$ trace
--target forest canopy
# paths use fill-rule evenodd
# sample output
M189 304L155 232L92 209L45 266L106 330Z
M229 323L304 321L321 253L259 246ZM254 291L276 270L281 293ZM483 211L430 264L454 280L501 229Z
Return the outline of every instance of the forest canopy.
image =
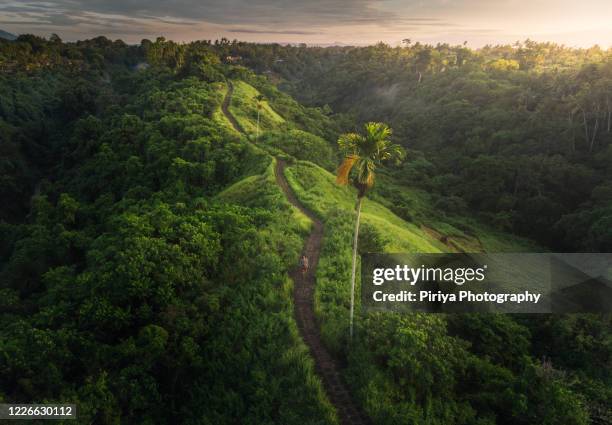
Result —
M289 424L338 424L338 419L296 325L290 275L313 223L287 201L274 176L275 160L287 161L286 177L296 197L320 218L325 227L313 301L321 338L358 405L376 424L566 425L612 423L612 340L610 315L407 315L378 313L357 315L355 340L349 341L348 324L354 189L335 185L333 172L342 158L335 143L340 133L361 129L366 121L384 121L393 129L392 139L406 150L406 161L381 170L365 204L358 252L448 252L538 250L612 251L612 52L598 47L579 49L529 41L505 46L425 45L407 40L403 46L317 47L246 43L224 39L177 43L162 37L132 45L102 37L70 43L25 34L12 41L0 41L0 402L76 402L82 423ZM234 113L242 134L229 119L223 106ZM232 88L236 100L224 105Z

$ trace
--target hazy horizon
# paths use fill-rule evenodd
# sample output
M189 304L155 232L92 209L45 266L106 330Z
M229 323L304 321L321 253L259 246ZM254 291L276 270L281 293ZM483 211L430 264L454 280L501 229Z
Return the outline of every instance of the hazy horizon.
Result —
M493 2L485 0L437 0L429 2L418 0L318 0L307 2L296 0L182 0L169 4L160 0L103 1L67 0L27 1L20 2L0 0L0 29L16 34L30 33L47 37L54 32L68 42L100 35L133 43L161 36L177 41L226 38L255 42L300 43L320 45L340 44L361 45L381 42L396 45L407 37L414 42L459 44L467 41L470 47L480 47L487 44L510 44L520 40L548 41L575 47L588 47L596 45L606 48L612 46L612 2L604 0L588 0L578 3L567 0L502 0Z

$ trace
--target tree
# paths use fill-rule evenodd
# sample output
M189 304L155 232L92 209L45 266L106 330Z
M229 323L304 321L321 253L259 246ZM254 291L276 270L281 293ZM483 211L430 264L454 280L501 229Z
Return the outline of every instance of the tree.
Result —
M353 334L354 299L359 226L362 201L367 191L374 185L376 168L386 161L393 160L399 163L406 153L399 145L391 143L389 139L392 133L387 124L374 122L370 122L364 125L365 134L347 133L340 136L338 140L339 147L345 157L337 172L337 184L347 185L350 180L357 190L356 218L354 234L351 283L350 328L351 339ZM354 170L352 179L350 173Z
M255 97L257 104L257 118L256 137L256 141L258 141L259 134L260 114L262 106L262 102L264 99L264 95L260 94Z

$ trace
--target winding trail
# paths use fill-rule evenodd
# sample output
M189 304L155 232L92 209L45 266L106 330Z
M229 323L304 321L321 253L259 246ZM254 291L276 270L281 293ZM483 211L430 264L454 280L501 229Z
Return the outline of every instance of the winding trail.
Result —
M294 282L294 293L295 317L302 338L308 347L315 361L316 371L322 379L328 398L337 410L341 425L367 425L372 424L365 414L356 406L345 384L342 379L337 365L322 343L320 334L314 311L314 290L316 282L315 277L320 254L324 228L320 219L297 199L290 187L284 173L287 164L282 159L276 158L275 174L276 182L285 195L289 203L296 207L312 221L313 226L301 252L309 258L309 270L303 275L296 266L289 274ZM229 110L233 88L232 84L228 82L228 90L222 105L222 111L238 132L246 134L238 122Z
M231 102L231 99L233 94L234 88L232 83L228 81L227 86L228 84L228 90L222 103L222 111L226 117L230 122L234 129L238 132L245 135L248 138L247 134L240 124L229 110L229 106Z

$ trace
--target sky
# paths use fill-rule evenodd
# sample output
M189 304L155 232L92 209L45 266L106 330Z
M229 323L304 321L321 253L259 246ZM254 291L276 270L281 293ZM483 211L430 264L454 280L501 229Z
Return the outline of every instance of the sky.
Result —
M139 43L143 38L154 39L159 35L177 41L225 38L257 42L364 45L380 42L396 45L406 38L424 43L446 42L456 45L467 41L469 46L478 47L488 44L503 44L528 39L554 42L571 46L586 47L597 44L604 48L612 47L612 0L325 0L63 0L29 1L0 0L0 29L15 34L31 33L44 36L56 33L66 42L103 35L113 39L122 39L129 43Z

